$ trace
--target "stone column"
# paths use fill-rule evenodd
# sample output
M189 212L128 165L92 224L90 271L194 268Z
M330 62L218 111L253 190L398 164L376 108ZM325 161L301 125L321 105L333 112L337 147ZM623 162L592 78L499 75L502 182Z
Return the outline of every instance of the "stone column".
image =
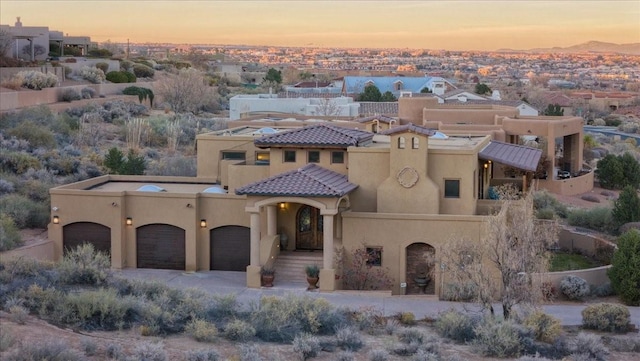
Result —
M335 271L333 263L334 245L334 214L323 215L323 267L320 272L320 278L319 282L321 291L335 291Z
M250 265L260 267L260 213L251 213L250 218Z
M270 205L266 207L267 211L267 235L270 236L275 236L277 233L277 209L275 205Z

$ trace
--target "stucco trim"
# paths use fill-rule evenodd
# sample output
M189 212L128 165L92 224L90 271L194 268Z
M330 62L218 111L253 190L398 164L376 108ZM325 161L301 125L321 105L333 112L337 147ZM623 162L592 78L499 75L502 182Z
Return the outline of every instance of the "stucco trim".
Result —
M295 197L271 197L255 202L253 206L249 206L245 207L245 211L249 213L259 213L261 208L265 206L272 205L285 202L292 203L296 203L308 205L316 208L320 210L320 215L336 215L338 212L337 206L341 198L335 198L339 201L336 204L336 208L328 208L326 204L311 198Z

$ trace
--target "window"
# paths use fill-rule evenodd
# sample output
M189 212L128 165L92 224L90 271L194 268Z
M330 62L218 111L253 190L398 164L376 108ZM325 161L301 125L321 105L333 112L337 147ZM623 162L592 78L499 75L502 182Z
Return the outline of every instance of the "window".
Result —
M460 197L459 180L445 180L445 198L458 198Z
M270 163L270 153L268 152L256 152L256 165L269 165Z
M404 149L405 147L405 138L403 137L399 137L398 140L398 149Z
M246 156L245 152L224 151L223 151L222 154L222 159L225 160L245 160Z
M318 151L308 151L308 163L319 163L320 161L320 152Z
M335 163L340 164L344 163L344 152L342 151L334 151L330 154L332 154L332 163Z
M296 151L294 150L285 150L284 153L284 162L296 162Z
M366 263L367 266L382 266L382 247L366 247L367 258Z
M419 149L419 138L415 137L412 137L412 149Z

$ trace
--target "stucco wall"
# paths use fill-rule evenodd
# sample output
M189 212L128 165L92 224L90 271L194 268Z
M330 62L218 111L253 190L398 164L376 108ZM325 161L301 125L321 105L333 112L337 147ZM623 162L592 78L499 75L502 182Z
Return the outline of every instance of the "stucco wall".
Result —
M30 245L7 251L0 253L0 260L5 261L21 258L26 258L35 259L43 261L54 261L54 243L49 240L45 240Z
M352 210L360 212L377 212L377 188L390 174L390 152L388 148L367 148L349 147L349 156L350 162L358 166L349 167L348 172L348 177L351 183L360 185L349 195Z
M221 182L221 169L219 166L223 150L238 152L246 152L247 159L255 158L255 152L259 149L254 146L253 137L249 136L236 136L220 137L207 134L201 134L196 137L197 145L197 177L203 177L214 178Z
M538 180L537 189L546 189L553 193L571 196L588 192L593 189L594 179L594 172L590 172L580 176L562 180L544 179Z

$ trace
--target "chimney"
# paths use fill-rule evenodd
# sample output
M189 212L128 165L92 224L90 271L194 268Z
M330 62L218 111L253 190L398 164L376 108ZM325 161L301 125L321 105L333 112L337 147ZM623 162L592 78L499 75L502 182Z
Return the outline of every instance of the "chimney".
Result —
M20 22L21 17L17 17L17 21L15 23L15 27L22 27L22 25L21 20Z

